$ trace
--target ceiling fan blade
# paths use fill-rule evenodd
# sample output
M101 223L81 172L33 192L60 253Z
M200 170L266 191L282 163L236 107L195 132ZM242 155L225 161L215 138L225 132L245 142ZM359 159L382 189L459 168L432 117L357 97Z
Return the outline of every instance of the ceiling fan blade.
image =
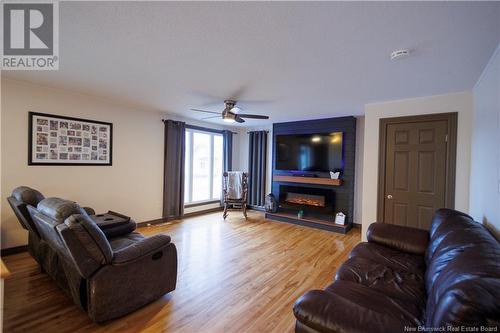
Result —
M240 117L244 118L261 119L269 119L269 116L262 115L248 114L244 114L238 113L237 115Z
M204 120L216 118L220 118L222 116L218 115L216 116L212 116L204 118L199 119L201 120Z
M212 111L204 110L192 108L189 110L200 112L202 112L216 114L220 114L220 112L216 112Z
M236 122L240 123L244 123L245 121L245 120L241 118L237 115L236 115L234 119L235 119Z
M238 104L242 106L242 108L246 108L260 106L266 105L270 104L274 102L273 100L251 100L253 99L245 100L239 99L238 102Z

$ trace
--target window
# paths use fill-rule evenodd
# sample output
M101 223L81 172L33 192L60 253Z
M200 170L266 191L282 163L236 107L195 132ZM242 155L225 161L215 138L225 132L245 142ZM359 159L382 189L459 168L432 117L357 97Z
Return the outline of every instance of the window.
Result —
M189 204L220 200L222 188L223 152L223 139L222 134L208 132L192 129L186 129L185 164L185 194L184 203Z

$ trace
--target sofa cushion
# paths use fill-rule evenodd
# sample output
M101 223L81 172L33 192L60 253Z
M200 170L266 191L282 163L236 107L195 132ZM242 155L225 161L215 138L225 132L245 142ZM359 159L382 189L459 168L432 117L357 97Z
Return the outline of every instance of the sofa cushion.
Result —
M56 226L57 231L65 246L60 253L68 257L74 264L82 277L88 278L102 266L111 262L113 257L111 248L105 236L102 232L87 215L76 214L69 217L62 223Z
M38 191L34 189L30 188L26 186L21 186L14 189L11 196L7 198L10 205L23 228L30 231L32 233L36 234L37 238L41 236L35 224L32 219L28 210L28 206L36 207L40 201L44 199L44 196ZM30 248L32 243L29 243Z
M128 234L123 236L119 236L112 238L108 239L113 252L116 252L133 244L139 241L145 237L141 234L136 232L132 232Z
M442 222L449 221L465 219L469 220L473 220L472 217L462 212L451 209L445 208L440 208L434 213L429 232L431 241L435 235L437 230L440 226Z
M417 273L424 273L425 265L423 256L415 255L389 248L378 244L363 242L354 247L354 248L349 255L349 258L356 257L362 257L381 264L386 265L394 269L411 271Z
M75 214L81 214L83 211L77 203L59 198L53 197L44 199L37 204L37 210L47 216L48 216L61 223L69 216Z
M425 256L426 264L429 264L435 254L436 250L444 239L445 239L447 234L460 229L467 228L473 220L469 215L450 209L438 209L433 217L430 230L430 241Z
M17 200L22 203L36 207L40 201L44 200L44 196L38 191L29 187L25 186L22 186L15 188L12 193L12 196Z
M500 246L498 242L483 225L473 221L468 215L450 210L440 210L436 214L431 227L431 240L427 255L428 265L425 280L428 297L426 310L427 316L427 325L438 326L446 324L475 325L490 323L500 323L500 280Z
M420 318L424 315L426 296L424 281L424 272L401 269L395 269L394 267L383 264L358 256L349 259L341 265L336 274L336 280L348 281L366 286L384 294L389 297L397 298L403 300L414 303L415 308L418 308L420 312Z
M30 215L35 226L39 233L41 238L45 240L54 250L64 250L64 245L55 228L62 223L60 221L52 218L42 213L36 208L30 205L27 207Z
M96 224L87 216L79 214L77 215L72 215L66 219L64 223L69 229L73 231L75 236L81 243L92 258L97 262L101 264L111 263L113 256L113 252L109 243L104 234Z
M452 323L456 325L469 326L479 326L500 327L500 310L499 301L500 279L475 275L471 276L464 274L462 282L458 279L443 289L436 305L427 309L427 325L438 327L446 323Z
M367 230L367 240L371 243L376 243L396 250L419 255L424 255L428 246L429 238L429 232L425 230L392 224L377 222L379 223L372 223Z
M39 233L29 213L28 209L28 205L25 203L20 201L13 196L9 196L7 199L8 202L15 214L19 222L23 228L30 231L30 233L33 233L39 237Z

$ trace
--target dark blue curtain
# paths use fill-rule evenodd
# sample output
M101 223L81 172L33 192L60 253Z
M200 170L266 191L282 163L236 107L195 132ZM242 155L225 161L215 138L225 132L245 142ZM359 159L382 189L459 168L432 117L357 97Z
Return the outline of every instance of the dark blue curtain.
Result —
M169 220L181 218L184 212L184 174L185 152L185 122L170 120L164 120L165 129L164 132L164 184L163 207L163 218Z
M232 170L232 140L233 132L229 130L224 130L222 131L223 137L223 172L233 171ZM224 202L224 198L222 194L221 196L220 202L222 206ZM221 189L223 186L224 178L221 184Z
M232 138L233 134L232 131L228 130L224 130L222 131L223 135L223 172L232 171Z
M268 135L267 131L254 131L249 133L249 137L248 180L248 191L249 195L248 200L248 204L252 206L257 206L261 207L264 206L265 196L266 179L267 141Z

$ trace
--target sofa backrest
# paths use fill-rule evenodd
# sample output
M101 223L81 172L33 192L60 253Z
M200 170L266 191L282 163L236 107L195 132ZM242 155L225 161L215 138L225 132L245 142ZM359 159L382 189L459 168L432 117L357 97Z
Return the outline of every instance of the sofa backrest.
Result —
M12 193L12 197L16 198L19 201L24 203L28 205L31 205L36 207L40 201L42 201L45 197L39 191L26 186L20 186L16 188L15 188Z
M103 265L111 263L113 256L113 251L106 237L102 231L88 215L80 214L70 215L62 224L59 224L56 228L65 246L69 252L70 257L77 268L82 277L87 278Z
M23 228L32 232L39 236L39 233L28 211L27 206L30 205L36 207L40 201L44 199L44 196L38 191L29 187L25 186L21 186L14 189L10 197L6 198Z
M426 325L434 327L452 325L487 325L493 323L498 323L500 311L500 244L484 226L476 222L469 216L463 213L448 209L439 209L433 219L430 231L430 240L426 255L427 269L425 279L428 299L426 309Z
M46 198L39 202L36 208L31 205L28 206L28 210L33 221L42 238L55 250L65 253L65 248L55 228L59 224L63 223L66 218L74 214L79 214L83 212L79 205L74 202L58 198Z

